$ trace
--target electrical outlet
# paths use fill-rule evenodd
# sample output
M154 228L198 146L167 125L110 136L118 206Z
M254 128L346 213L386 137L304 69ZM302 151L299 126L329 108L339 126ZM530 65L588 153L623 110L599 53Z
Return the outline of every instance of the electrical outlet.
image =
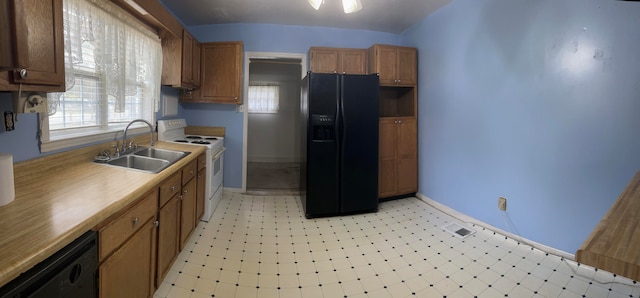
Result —
M508 210L507 209L507 198L505 197L499 197L498 200L498 206L499 210L504 211Z

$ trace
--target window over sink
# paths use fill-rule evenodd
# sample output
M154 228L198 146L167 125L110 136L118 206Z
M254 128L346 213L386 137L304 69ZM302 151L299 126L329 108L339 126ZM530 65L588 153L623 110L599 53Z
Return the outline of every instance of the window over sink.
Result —
M162 52L160 40L157 34L110 1L88 0L66 0L63 2L66 92L48 94L50 110L49 115L41 119L41 151L45 152L102 141L111 140L132 120L141 118L154 123L160 94L160 82L162 66Z

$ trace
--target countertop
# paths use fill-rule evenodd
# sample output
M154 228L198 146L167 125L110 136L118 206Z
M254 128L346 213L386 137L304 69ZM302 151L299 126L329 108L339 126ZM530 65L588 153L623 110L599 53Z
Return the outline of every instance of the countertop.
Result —
M576 261L636 280L640 280L640 229L637 229L640 225L640 172L637 172L615 202L576 253Z
M14 164L15 188L16 197L13 202L0 207L0 287L10 281L68 244L155 187L165 179L204 152L206 147L178 143L156 142L157 148L192 152L168 168L157 174L148 173L94 163L91 160L102 147L110 147L104 144L60 153Z

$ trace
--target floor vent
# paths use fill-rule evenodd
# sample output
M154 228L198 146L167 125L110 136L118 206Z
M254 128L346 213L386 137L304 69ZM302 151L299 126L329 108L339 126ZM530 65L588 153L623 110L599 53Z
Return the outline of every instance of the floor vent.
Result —
M455 236L463 239L475 233L475 230L470 229L463 226L457 223L450 223L442 227L444 230L450 233Z

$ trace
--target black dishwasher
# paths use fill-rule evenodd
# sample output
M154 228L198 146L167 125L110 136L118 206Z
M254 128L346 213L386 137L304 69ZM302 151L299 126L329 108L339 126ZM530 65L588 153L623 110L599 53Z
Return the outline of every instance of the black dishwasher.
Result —
M4 298L31 297L37 298L42 297L97 297L96 277L98 264L97 251L97 237L95 231L89 231L45 260L39 263L32 268L1 288L0 289L0 297Z

